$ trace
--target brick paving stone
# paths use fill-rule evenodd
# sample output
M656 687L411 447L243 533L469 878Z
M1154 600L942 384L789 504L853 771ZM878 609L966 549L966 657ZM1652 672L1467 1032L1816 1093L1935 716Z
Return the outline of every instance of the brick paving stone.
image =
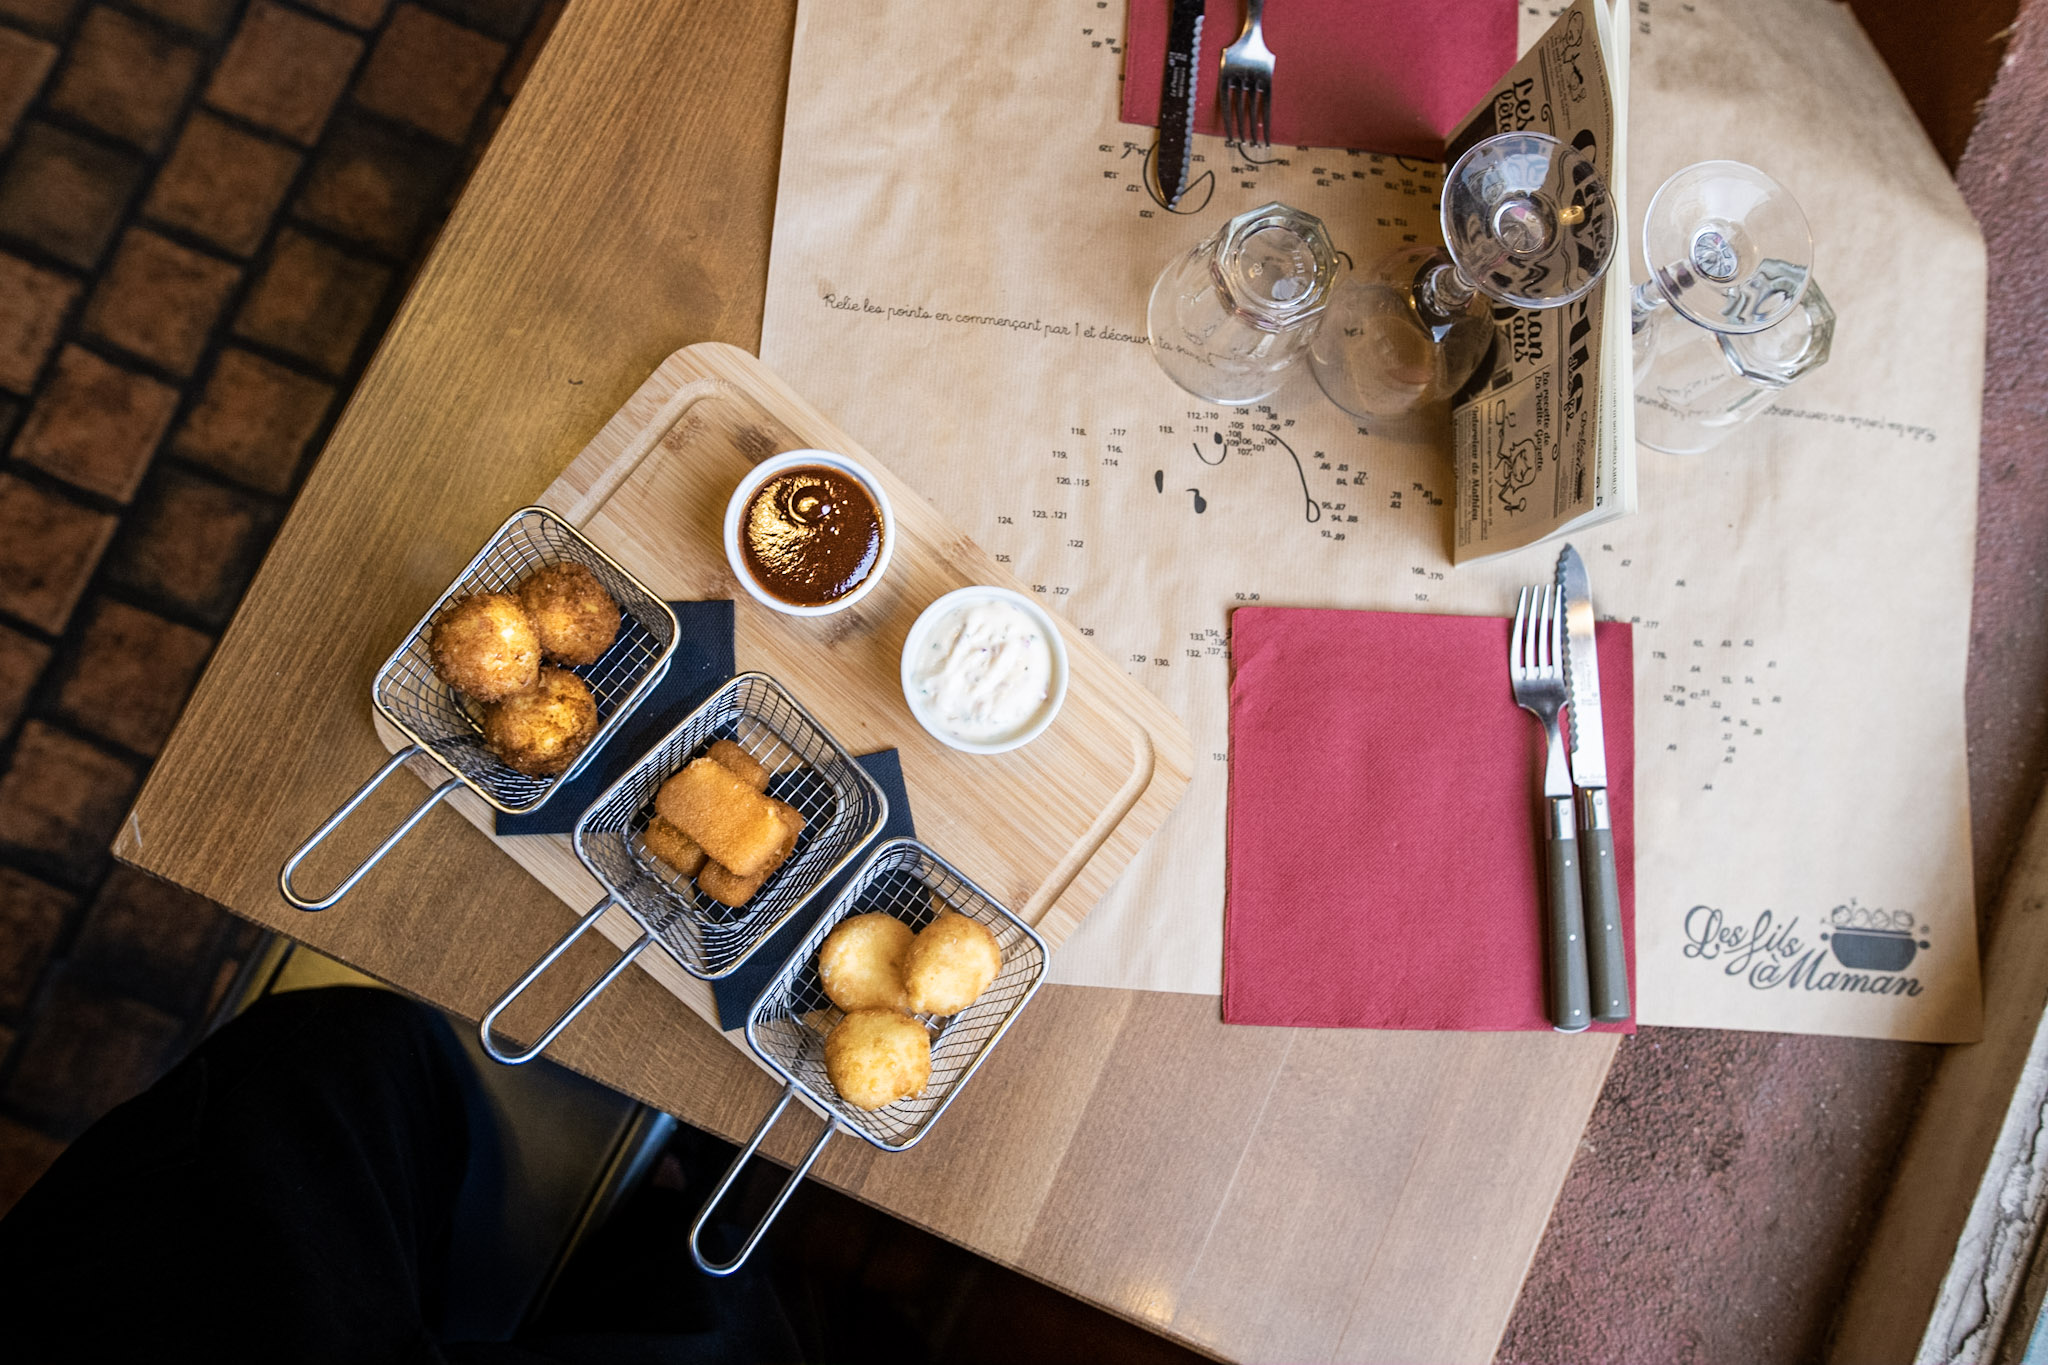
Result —
M126 0L130 6L198 34L212 36L218 34L236 7L236 0Z
M11 1209L53 1163L66 1147L64 1143L24 1124L0 1116L0 1215ZM0 1042L12 1043L12 1031L0 1030Z
M406 255L427 215L438 206L459 155L454 149L397 131L368 119L343 115L324 141L294 213L302 219L398 256Z
M51 654L50 648L35 639L5 626L0 626L0 740L9 734L22 714L26 702Z
M79 728L143 754L154 756L170 733L213 643L211 636L116 600L99 601L56 690L56 713Z
M462 143L492 85L506 52L506 45L409 3L395 9L355 89L355 99L365 107L455 143Z
M15 869L0 866L0 1017L19 1018L26 1009L66 917L76 906L77 897Z
M61 350L52 378L43 388L13 444L13 456L80 487L124 503L131 498L178 404L178 392L164 383L108 361L74 344Z
M22 115L37 93L59 54L57 46L10 28L0 28L0 144L10 138Z
M256 497L177 471L165 471L156 478L111 558L114 581L174 603L209 622L224 625L259 562L278 518L274 508Z
M229 915L212 901L128 867L116 866L95 900L69 957L80 976L181 1016L203 1003L229 923Z
M308 145L315 141L345 87L364 46L361 39L334 26L266 0L254 0L207 86L206 100L215 107Z
M164 169L158 176L143 211L159 222L191 232L239 256L251 256L260 244L301 163L301 154L201 111L188 121Z
M304 6L361 29L372 29L382 20L390 4L390 0L300 0Z
M6 1098L17 1111L35 1119L39 1127L57 1136L73 1137L111 1109L144 1090L174 1063L183 1028L180 1019L147 1003L96 987L71 970L60 970L18 1049Z
M0 611L6 611L49 633L60 634L116 529L117 518L90 509L16 477L0 473Z
M508 99L516 95L528 76L541 51L551 37L554 29L566 7L566 0L546 0L526 35L520 42L500 78L500 91Z
M231 347L220 354L201 399L172 439L172 450L182 456L263 491L281 496L289 492L306 448L333 401L334 387L286 368L246 350Z
M470 26L502 39L515 40L526 31L538 6L538 0L437 0L437 7Z
M235 334L273 346L335 374L345 371L378 308L392 275L388 269L356 258L301 233L285 230L278 235L270 260L249 295L234 326Z
M23 728L9 767L0 778L0 841L48 855L71 869L95 869L104 858L140 780L128 762L40 721L30 720Z
M102 145L49 124L31 121L22 133L4 172L0 172L0 232L15 235L80 268L91 268L99 260L142 177L143 164L135 155Z
M185 247L147 229L133 228L126 233L87 306L84 321L88 332L179 375L189 375L203 353L209 333L241 274L237 266Z
M180 110L201 68L200 50L105 6L94 6L68 45L67 57L50 96L50 106L150 152L160 149L174 126Z
M24 394L30 393L56 339L66 313L82 289L76 280L0 253L0 386Z
M0 16L18 21L31 28L46 32L61 30L66 26L80 0L0 0Z

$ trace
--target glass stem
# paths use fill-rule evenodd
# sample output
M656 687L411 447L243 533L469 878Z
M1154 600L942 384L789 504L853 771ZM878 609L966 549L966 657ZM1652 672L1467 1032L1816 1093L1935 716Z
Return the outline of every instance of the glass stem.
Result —
M1656 313L1667 306L1667 300L1660 286L1653 279L1635 286L1631 292L1631 335L1638 335L1648 326Z
M1461 316L1477 292L1449 260L1440 257L1424 265L1416 276L1413 291L1416 309L1425 322L1434 327L1448 326Z

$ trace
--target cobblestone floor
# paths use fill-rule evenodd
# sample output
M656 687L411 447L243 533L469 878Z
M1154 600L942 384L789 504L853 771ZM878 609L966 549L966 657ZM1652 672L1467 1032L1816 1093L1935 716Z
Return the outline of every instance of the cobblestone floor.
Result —
M111 863L106 847L416 266L562 8L563 0L121 0L0 0L0 617L0 1210L11 1204L68 1140L106 1109L144 1087L188 1046L255 940L253 930L206 901Z

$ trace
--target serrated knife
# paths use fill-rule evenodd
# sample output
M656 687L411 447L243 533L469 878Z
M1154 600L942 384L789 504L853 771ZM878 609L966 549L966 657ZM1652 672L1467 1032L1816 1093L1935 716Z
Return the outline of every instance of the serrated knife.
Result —
M1571 778L1576 786L1581 869L1584 881L1584 913L1588 936L1588 967L1595 1020L1603 1022L1625 1021L1631 1013L1625 945L1621 930L1617 872L1607 790L1608 786L1594 616L1586 567L1577 550L1567 543L1557 560L1557 584L1564 598Z
M1189 173L1198 84L1198 69L1205 0L1173 0L1167 35L1166 67L1162 87L1156 171L1161 198L1168 209L1176 206L1186 187Z

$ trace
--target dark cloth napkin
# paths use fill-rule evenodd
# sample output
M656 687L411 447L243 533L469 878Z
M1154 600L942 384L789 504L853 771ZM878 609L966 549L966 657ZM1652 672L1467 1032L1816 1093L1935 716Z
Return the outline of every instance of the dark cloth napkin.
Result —
M501 835L568 834L588 807L655 744L736 674L732 601L672 602L679 624L678 644L666 674L576 779L560 787L538 811L522 816L496 815L495 831ZM755 998L848 881L861 862L858 857L730 976L713 984L723 1030L741 1027ZM855 759L881 787L888 801L888 817L876 841L916 835L897 750L889 749Z
M1511 623L1501 618L1245 607L1233 613L1223 1015L1232 1024L1434 1030L1548 1030L1543 985L1544 849L1539 809L1544 750L1539 722L1513 703L1506 667ZM1634 888L1632 635L1626 623L1596 627L1623 935L1633 948ZM1599 1031L1634 1031L1624 1023L1592 1025Z
M664 736L735 675L734 636L734 604L729 600L670 603L679 623L678 641L666 675L575 778L559 787L538 810L524 815L496 814L495 832L500 835L567 834L602 793Z

